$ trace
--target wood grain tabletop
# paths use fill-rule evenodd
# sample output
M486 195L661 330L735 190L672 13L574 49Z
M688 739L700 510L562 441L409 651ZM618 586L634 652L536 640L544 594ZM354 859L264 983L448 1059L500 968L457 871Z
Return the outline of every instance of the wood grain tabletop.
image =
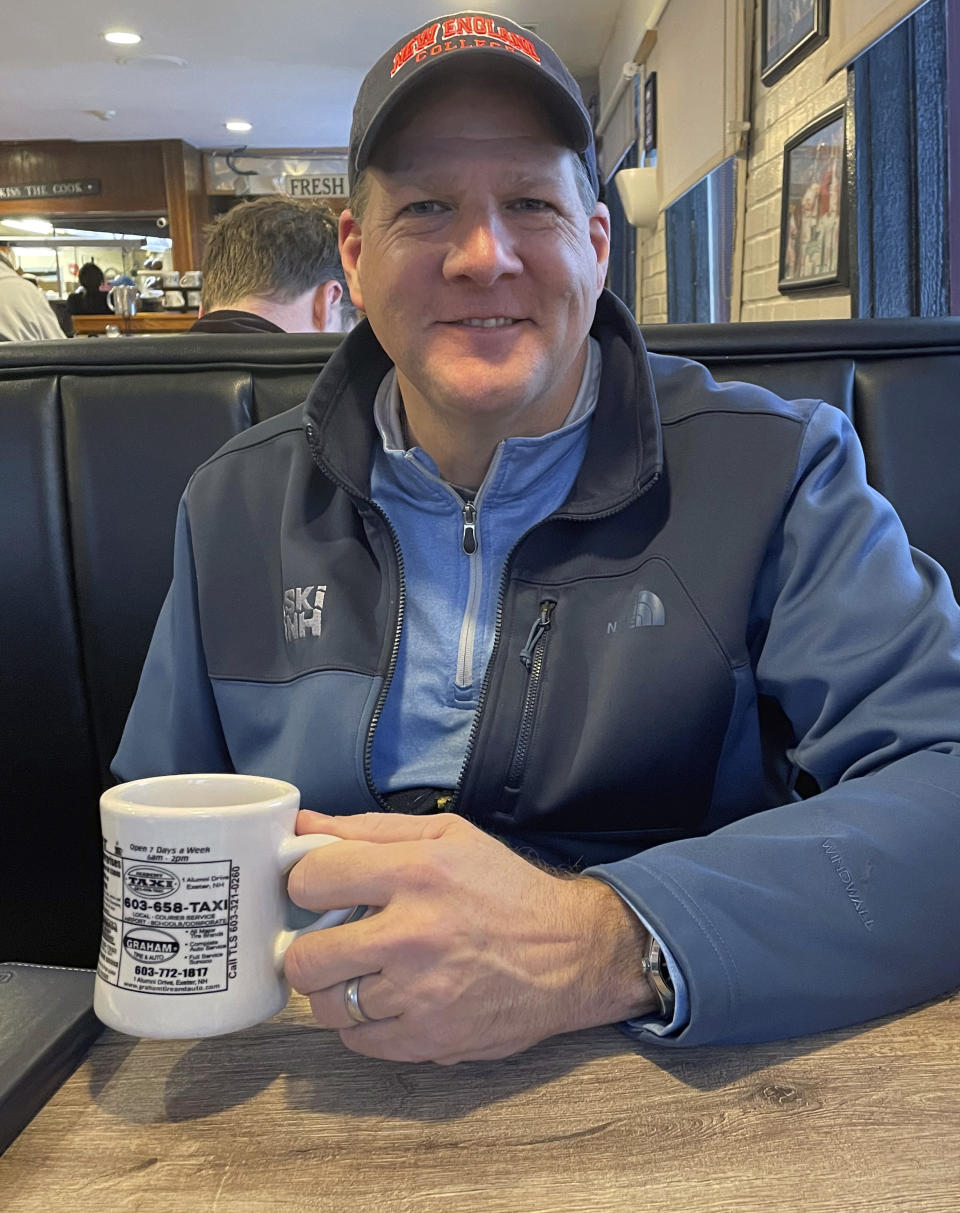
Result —
M0 1157L0 1208L6 1213L115 1213L271 1213L275 1210L344 1213L438 1213L476 1209L496 1213L572 1213L587 1210L728 1213L907 1210L931 1213L960 1211L960 994L909 1013L848 1030L767 1045L679 1050L635 1045L611 1027L554 1038L512 1059L445 1067L375 1061L347 1052L336 1035L313 1028L306 1002L297 996L279 1017L249 1030L203 1041L140 1041L106 1030L77 1071Z

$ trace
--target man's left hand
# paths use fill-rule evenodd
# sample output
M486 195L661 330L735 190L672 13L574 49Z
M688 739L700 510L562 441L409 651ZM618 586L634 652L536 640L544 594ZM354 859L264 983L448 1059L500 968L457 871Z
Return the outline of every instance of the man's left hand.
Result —
M327 833L345 842L313 851L292 868L287 886L294 903L315 912L359 903L376 909L359 921L302 935L286 951L286 974L293 988L307 996L320 1026L338 1030L344 1043L356 1052L392 1060L450 1062L508 1056L553 1034L612 1022L653 1010L656 1002L640 968L647 935L638 919L608 884L592 878L555 875L531 863L455 814L416 816L376 813L337 817L301 811L298 833ZM345 983L359 977L358 1000L364 1014L375 1022L355 1024L345 1011Z

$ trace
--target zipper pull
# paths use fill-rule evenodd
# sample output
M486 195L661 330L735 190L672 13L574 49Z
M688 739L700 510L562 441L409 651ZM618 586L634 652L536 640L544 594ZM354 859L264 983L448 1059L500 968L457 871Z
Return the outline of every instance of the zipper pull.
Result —
M544 600L540 605L538 617L531 629L524 647L519 657L529 673L532 665L534 650L541 638L551 625L551 617L556 604L556 600Z
M462 509L463 521L462 548L466 554L471 555L475 553L477 549L476 523L477 515L476 507L472 501L464 502Z

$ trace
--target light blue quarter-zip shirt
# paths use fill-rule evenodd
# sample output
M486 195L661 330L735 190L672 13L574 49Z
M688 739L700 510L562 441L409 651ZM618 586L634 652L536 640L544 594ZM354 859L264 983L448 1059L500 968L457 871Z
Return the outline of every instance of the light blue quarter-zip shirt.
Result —
M383 440L375 451L371 480L372 498L387 516L396 533L403 559L406 604L396 667L373 741L371 763L374 784L381 793L419 786L455 787L459 781L483 679L493 646L500 586L506 558L523 534L559 507L568 495L583 460L599 389L601 358L598 342L590 337L583 378L571 409L561 428L539 437L514 437L502 440L466 514L464 498L441 476L433 459L420 447L404 450L396 373L392 369L382 382L374 404L375 420Z
M506 559L521 536L563 504L581 467L599 391L601 364L600 345L591 336L583 376L571 410L560 428L538 437L513 437L500 441L469 511L463 496L441 476L433 459L420 447L405 449L400 410L401 400L395 369L386 374L375 399L374 417L383 442L375 447L370 494L392 524L402 553L405 589L405 609L396 665L372 744L371 771L377 791L386 793L412 787L457 787L465 758L480 691L494 641L500 587ZM660 1035L672 1034L687 1023L689 1002L685 982L668 950L663 947L677 995L674 1017L668 1025L655 1016L629 1022Z

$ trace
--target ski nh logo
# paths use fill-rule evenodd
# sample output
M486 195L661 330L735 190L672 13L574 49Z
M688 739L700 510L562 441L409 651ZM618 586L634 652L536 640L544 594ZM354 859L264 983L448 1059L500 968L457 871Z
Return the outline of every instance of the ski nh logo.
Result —
M303 638L308 634L318 638L321 634L322 612L326 585L295 587L283 590L283 619L285 641L292 642Z

